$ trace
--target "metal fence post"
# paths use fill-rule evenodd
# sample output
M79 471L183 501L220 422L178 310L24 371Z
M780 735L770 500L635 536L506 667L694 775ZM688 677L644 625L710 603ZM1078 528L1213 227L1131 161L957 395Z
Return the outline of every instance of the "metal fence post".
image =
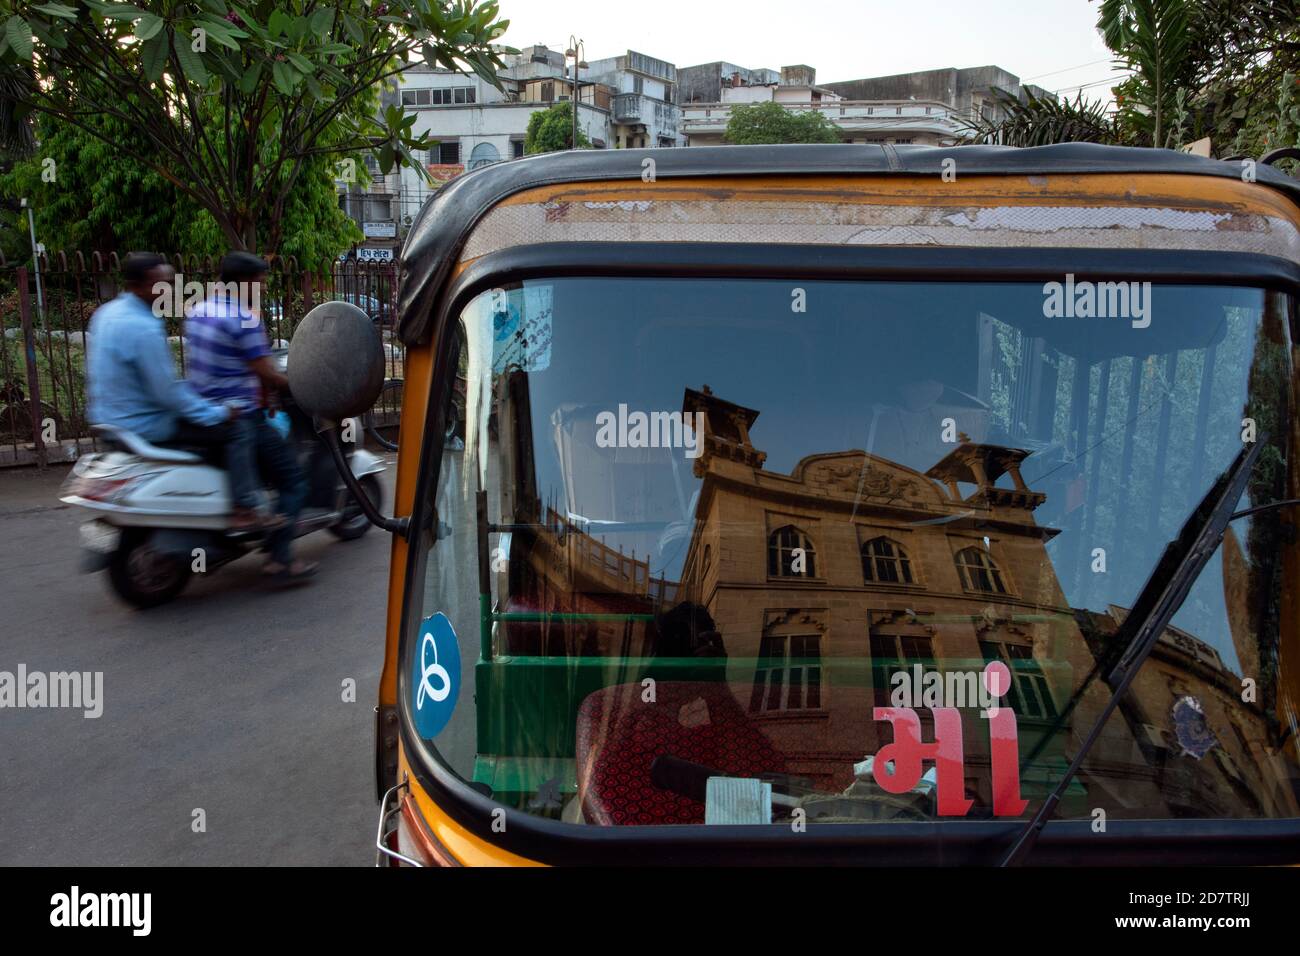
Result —
M21 266L16 269L16 276L21 322L24 340L24 351L31 412L30 413L33 436L33 443L39 469L44 469L47 465L47 457L42 435L42 422L40 392L40 381L36 361L36 347L32 322L30 297L27 287L27 268Z

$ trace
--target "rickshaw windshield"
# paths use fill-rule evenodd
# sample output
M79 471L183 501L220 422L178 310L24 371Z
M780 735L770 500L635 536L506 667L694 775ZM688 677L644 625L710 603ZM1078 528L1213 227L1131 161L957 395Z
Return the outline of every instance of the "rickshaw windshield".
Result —
M1054 785L1107 700L1122 622L1164 546L1242 444L1272 434L1239 508L1300 496L1292 448L1295 302L1284 294L1248 288L1077 282L991 283L555 277L482 293L459 316L459 380L450 395L419 614L420 631L407 656L411 723L455 772L503 806L583 826L769 824L798 832L803 824L1026 818ZM1284 818L1300 816L1294 623L1281 613L1284 575L1296 571L1285 511L1237 520L1064 794L1058 819Z

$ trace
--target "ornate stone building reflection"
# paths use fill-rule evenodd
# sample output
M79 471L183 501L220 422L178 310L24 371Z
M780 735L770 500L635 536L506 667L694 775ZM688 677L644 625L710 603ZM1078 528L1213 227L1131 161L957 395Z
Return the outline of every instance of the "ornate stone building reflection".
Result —
M811 452L785 474L769 470L751 435L760 412L725 400L705 389L685 391L683 413L704 412L703 450L692 466L699 484L680 582L654 578L649 561L603 543L598 532L545 503L521 501L517 514L535 513L541 528L507 588L515 606L547 610L639 612L646 618L687 601L705 608L726 650L725 679L737 703L785 761L784 773L806 778L821 792L840 792L855 782L854 766L889 740L889 725L872 720L873 706L888 706L892 675L902 669L977 672L995 659L1010 666L1014 685L1007 701L1018 715L1023 795L1032 801L1052 786L1110 693L1105 682L1124 608L1093 611L1069 607L1046 547L1058 530L1036 524L1035 512L1046 496L1026 486L1018 469L1027 451L968 440L963 434L925 473L860 450ZM1060 815L1086 818L1097 807L1116 817L1285 816L1300 813L1292 767L1261 704L1243 701L1241 675L1231 672L1216 649L1185 631L1169 627L1069 791ZM580 627L515 627L503 637L507 651L520 654L648 656L656 652L652 626L596 622ZM977 801L971 817L991 814L988 731L975 704L963 710L967 795ZM1255 653L1234 629L1237 660L1253 662ZM1064 710L1079 687L1085 687L1072 711Z
M759 663L728 670L733 690L788 761L787 769L837 791L851 783L853 763L881 745L888 726L871 720L872 705L888 705L890 675L900 669L979 670L988 660L1004 660L1014 673L1010 703L1018 715L1022 759L1037 753L1022 779L1023 795L1033 798L1050 786L1110 693L1098 666L1109 658L1123 608L1098 613L1069 607L1045 546L1058 531L1037 525L1033 513L1046 497L1026 487L1018 470L1026 451L961 440L925 473L857 450L806 455L787 475L770 472L750 436L759 413L709 394L686 392L684 409L706 412L706 448L694 467L703 481L681 591L708 608L733 660ZM1117 717L1112 718L1066 801L1065 814L1086 816L1092 806L1125 816L1295 814L1296 793L1275 783L1289 777L1261 707L1243 702L1241 676L1230 673L1214 648L1181 630L1168 628ZM987 732L974 707L964 710L967 792L981 807L990 805ZM1061 713L1082 682L1089 686L1071 715Z

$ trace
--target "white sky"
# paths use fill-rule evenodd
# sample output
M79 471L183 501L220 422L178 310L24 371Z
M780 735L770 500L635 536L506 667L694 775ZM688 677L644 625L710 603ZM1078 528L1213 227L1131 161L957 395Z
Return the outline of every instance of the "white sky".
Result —
M737 3L702 0L501 0L501 15L512 22L503 42L518 48L538 42L563 52L571 34L583 38L586 61L618 55L629 48L683 66L721 60L749 68L772 68L801 63L814 67L820 83L954 66L997 65L1028 81L1073 98L1077 86L1115 76L1109 53L1095 30L1098 4L1092 0L825 0L818 2L755 0ZM1110 100L1109 83L1085 88L1085 98Z

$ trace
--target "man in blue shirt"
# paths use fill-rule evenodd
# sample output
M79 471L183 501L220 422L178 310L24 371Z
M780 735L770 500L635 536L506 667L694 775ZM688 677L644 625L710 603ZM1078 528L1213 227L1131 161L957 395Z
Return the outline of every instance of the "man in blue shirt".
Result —
M153 443L165 445L194 445L218 448L224 452L235 504L230 523L232 530L247 531L277 526L284 521L265 521L247 502L256 502L255 490L259 481L255 471L231 459L239 410L235 405L203 399L184 379L177 379L163 321L154 313L157 286L171 284L175 271L162 256L151 253L130 253L123 262L124 292L97 310L90 324L87 351L87 379L88 415L91 423L112 425L130 431Z
M173 441L186 423L201 429L213 429L235 418L235 410L220 403L202 399L188 383L176 377L163 323L152 311L154 283L168 282L173 270L160 255L132 252L123 263L124 291L97 310L91 320L87 359L88 417L93 424L107 424L126 429L151 442Z
M293 525L306 499L307 487L293 448L265 418L263 393L287 388L287 379L275 368L260 318L248 307L268 270L266 262L251 253L233 252L221 259L221 281L225 289L195 307L185 321L189 380L203 398L228 404L239 410L235 425L237 437L232 446L232 467L253 470L259 465L279 493L279 511L289 522L267 540L271 556L263 572L283 582L299 582L315 571L315 564L292 559Z

